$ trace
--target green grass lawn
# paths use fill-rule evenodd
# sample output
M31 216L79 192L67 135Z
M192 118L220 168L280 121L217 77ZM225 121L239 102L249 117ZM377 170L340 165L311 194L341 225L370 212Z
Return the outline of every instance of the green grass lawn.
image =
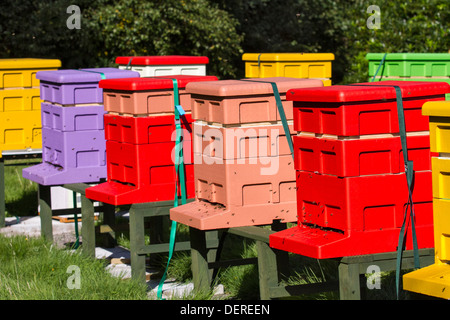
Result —
M140 300L147 299L146 285L129 280L121 280L110 275L105 269L104 261L87 258L80 254L80 251L60 250L41 239L36 239L19 236L9 238L0 235L0 299L5 300L111 300L115 299L126 300Z
M24 160L5 160L5 179L4 183L5 187L6 216L32 216L37 215L38 203L38 185L34 182L22 177L22 170L27 167L41 163L41 159L28 159Z

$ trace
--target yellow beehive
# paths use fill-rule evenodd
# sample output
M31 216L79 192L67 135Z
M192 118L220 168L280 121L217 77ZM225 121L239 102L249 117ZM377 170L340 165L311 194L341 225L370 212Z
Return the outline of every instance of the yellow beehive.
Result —
M56 59L45 59L23 58L16 59L0 59L0 89L15 88L24 88L39 87L39 81L36 77L36 72L44 70L55 70L61 66L61 61Z
M244 53L242 59L245 63L245 77L250 78L286 77L301 78L311 78L322 79L324 86L330 86L332 74L332 62L334 59L334 54L330 53Z
M57 59L45 59L19 58L17 59L0 59L0 158L3 151L17 150L36 149L42 148L41 131L41 113L40 109L41 105L39 81L36 77L36 72L43 71L57 70L61 65L61 61Z
M41 127L41 110L29 110L27 111L15 111L0 113L0 151L11 150L16 150L37 149L42 148Z
M429 116L430 126L430 142L431 152L439 153L439 157L432 157L433 209L434 240L435 250L435 262L433 265L408 273L403 276L403 289L409 291L440 298L450 299L450 255L450 141L450 101L443 101L441 102L428 102L423 105L422 110L423 115Z

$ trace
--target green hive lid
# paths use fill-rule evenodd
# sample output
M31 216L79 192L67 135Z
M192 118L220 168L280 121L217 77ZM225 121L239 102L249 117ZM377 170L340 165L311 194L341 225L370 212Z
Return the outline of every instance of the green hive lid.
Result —
M404 61L405 60L420 60L427 61L446 60L450 60L450 53L387 53L385 60L389 61L394 60ZM377 61L378 60L382 60L385 53L368 53L365 58L370 61L373 60Z

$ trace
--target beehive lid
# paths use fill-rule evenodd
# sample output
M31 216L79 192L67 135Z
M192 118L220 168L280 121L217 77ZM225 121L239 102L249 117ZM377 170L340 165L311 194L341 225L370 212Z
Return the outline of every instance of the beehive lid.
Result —
M450 117L450 101L431 101L424 103L422 107L422 114L426 116L448 117Z
M310 89L297 88L289 90L287 94L287 100L310 102L338 102L336 103L363 101L376 101L388 99L396 99L396 93L393 86L397 86L401 88L402 98L408 98L424 96L439 95L443 95L450 92L450 85L444 82L407 81L384 81L382 82L369 82L350 85L338 85L319 88L308 88Z
M182 65L205 64L209 64L209 59L205 56L195 56L173 55L169 55L167 56L121 56L117 57L115 63L121 65L128 65L131 59L131 65Z
M40 81L55 83L98 83L102 78L102 74L108 79L113 79L131 77L140 77L140 74L137 72L129 70L122 70L115 68L88 68L76 70L74 69L69 69L50 71L40 71L36 73L36 78L42 80Z
M335 59L334 54L330 53L244 53L242 57L243 61L285 61L330 61Z
M109 80L104 80L100 81L99 86L104 89L109 90L132 91L143 91L154 90L173 89L173 81L170 79L177 79L178 88L185 88L187 84L191 82L210 81L214 81L218 80L216 76L207 76L185 75L172 75L170 76L158 76L154 77L134 78L115 79Z
M429 61L450 60L450 53L387 53L385 59L387 61L405 61L409 60L420 61ZM378 61L382 60L385 53L368 53L365 58L370 61Z
M222 97L229 96L257 95L266 94L273 94L273 90L272 85L268 82L274 82L277 84L277 88L280 93L284 93L293 88L322 87L324 83L318 79L306 79L282 77L272 77L270 78L255 78L239 80L224 80L212 82L192 83L186 86L187 93Z
M15 59L0 59L0 69L40 69L57 68L61 67L61 61L57 59L48 59L26 58L19 58Z

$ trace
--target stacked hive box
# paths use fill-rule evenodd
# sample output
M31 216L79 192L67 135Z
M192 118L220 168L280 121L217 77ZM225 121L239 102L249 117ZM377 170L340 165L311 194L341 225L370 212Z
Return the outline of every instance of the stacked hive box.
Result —
M296 221L295 187L295 175L292 157L278 110L271 82L276 83L287 119L289 128L292 133L292 102L286 100L286 91L293 87L323 87L322 80L277 77L273 78L238 80L226 80L202 83L191 83L186 88L191 95L194 124L194 166L196 201L171 209L170 213L171 219L200 230L207 230L254 225L271 224L273 220Z
M435 264L415 271L405 275L403 278L403 289L419 293L446 299L450 299L450 265L448 264L450 260L450 198L449 194L450 186L448 178L450 171L450 138L449 134L450 124L450 102L428 102L423 105L423 115L429 116L430 128L430 145L431 151L435 156L432 157L433 208L434 232L435 256Z
M450 86L444 83L388 81L383 83L367 83L354 86L336 86L313 90L295 89L288 92L288 99L294 100L294 128L297 132L294 142L297 183L298 226L270 235L270 245L275 248L316 258L328 258L395 251L397 246L399 233L408 201L408 190L399 130L395 86L400 87L402 92L409 160L413 161L415 174L412 200L414 204L416 229L420 248L433 248L431 177L428 119L420 114L423 102L444 100L444 95L449 92ZM410 224L405 248L412 248Z
M139 77L138 72L113 68L94 68L92 69L45 71L37 72L37 78L41 80L40 85L40 94L43 101L41 106L42 116L42 127L43 163L24 169L22 173L24 177L43 185L59 185L73 183L86 183L97 182L101 179L106 177L106 159L103 117L104 112L102 89L97 86L102 77L109 79L114 78Z
M142 56L132 57L122 56L116 58L116 64L118 64L120 69L130 69L139 72L142 77L164 76L173 75L206 75L206 66L209 62L208 57L202 56L190 56L172 55L170 56Z
M334 54L330 53L244 53L241 60L245 61L245 77L250 78L284 77L305 78L314 78L321 79L326 87L331 85L332 67L332 62L334 59Z
M434 81L450 83L450 53L390 53L385 55L384 53L368 53L365 58L369 61L369 73L370 81L387 81L391 80L400 81ZM450 94L445 97L449 100ZM379 65L383 60L383 65Z
M11 151L33 149L41 149L42 145L41 136L41 119L40 110L41 104L39 86L39 81L36 77L36 72L44 70L55 70L61 66L61 61L53 59L33 59L26 58L22 59L0 59L0 158L3 151Z
M176 181L174 161L175 133L174 80L176 81L179 93L179 102L186 112L181 121L183 132L183 147L185 158L186 183L187 197L191 199L194 195L193 178L191 126L192 120L190 113L190 95L186 92L185 87L189 82L210 81L218 80L213 76L198 76L175 75L168 77L139 78L116 80L104 80L100 82L100 87L104 89L105 109L108 113L104 115L107 159L107 177L108 181L87 189L86 196L91 199L115 205L173 200L175 195L175 185Z

